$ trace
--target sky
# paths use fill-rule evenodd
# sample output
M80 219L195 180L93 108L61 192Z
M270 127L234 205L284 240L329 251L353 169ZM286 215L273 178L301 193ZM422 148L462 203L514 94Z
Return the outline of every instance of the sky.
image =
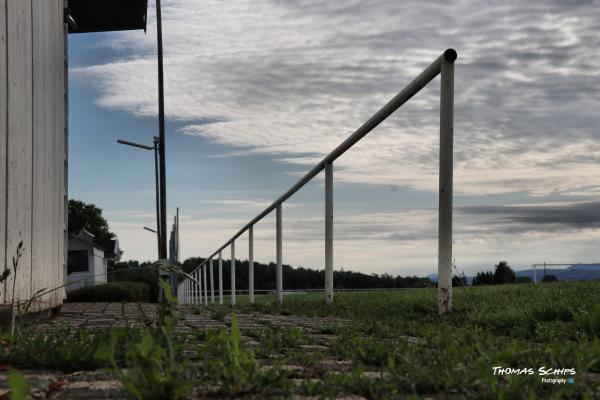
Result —
M180 210L181 257L208 256L294 183L404 87L447 48L456 48L454 138L454 255L457 272L473 274L506 259L516 270L535 263L599 262L600 222L600 114L597 110L600 98L600 0L505 1L349 0L235 0L229 1L163 0L163 18L168 209L170 225L177 206ZM116 144L117 138L149 144L158 131L155 9L149 1L147 32L137 31L69 35L69 197L96 204L103 212L125 252L123 259L156 260L156 237L141 228L155 225L154 168L152 152ZM437 78L334 163L334 267L364 272L423 276L437 271L437 201L439 134L439 82ZM317 269L324 266L324 186L322 173L283 204L283 262ZM275 216L270 214L255 226L255 260L265 262L275 261ZM236 258L248 258L246 233L236 241Z

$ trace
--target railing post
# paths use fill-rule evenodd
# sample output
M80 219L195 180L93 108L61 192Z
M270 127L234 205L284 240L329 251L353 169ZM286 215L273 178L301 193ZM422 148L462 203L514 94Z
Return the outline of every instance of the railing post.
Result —
M196 292L195 294L193 283L190 279L186 278L187 293L188 293L186 304L195 304L196 296ZM192 276L196 275L192 272Z
M235 305L236 301L235 292L235 242L233 239L231 242L231 285L230 283L231 289L231 305Z
M252 304L254 303L254 257L253 250L254 246L253 239L253 224L249 228L249 286L249 303Z
M214 289L213 266L213 261L212 257L209 261L210 275L209 273L210 277L211 297L211 304L214 304L215 299L214 296Z
M278 203L276 207L276 255L277 259L276 274L276 288L277 300L279 304L283 304L283 290L282 267L282 204Z
M328 304L332 303L334 295L333 286L333 163L327 163L325 167L325 302Z
M454 73L454 63L457 53L453 50L447 50L442 58L441 67L440 123L440 150L439 173L439 209L438 244L438 310L440 314L450 313L452 309L452 213L453 191L453 143Z
M199 282L198 287L198 296L199 304L202 304L203 302L203 292L202 292L205 282L202 281L201 270L201 268L198 268L197 272L197 281Z
M219 251L218 273L219 289L219 304L222 305L223 303L223 282L222 261L222 251Z
M200 268L199 268L194 272L194 276L196 280L196 282L190 282L193 288L193 303L196 304L202 304L202 284L200 272Z
M206 270L207 265L205 262L202 267L203 278L204 286L204 304L207 305L208 305L208 284Z

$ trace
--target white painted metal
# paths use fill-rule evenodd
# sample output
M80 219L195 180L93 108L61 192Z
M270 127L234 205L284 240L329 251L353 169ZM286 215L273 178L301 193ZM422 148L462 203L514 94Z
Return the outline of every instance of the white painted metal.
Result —
M253 226L250 226L248 231L249 243L249 303L252 304L254 303L254 251Z
M439 175L439 213L438 246L438 310L441 315L451 312L452 306L452 229L453 173L453 113L454 103L453 99L454 77L454 58L450 61L443 57L441 65L440 124L440 152Z
M219 255L218 270L219 290L219 304L223 306L223 282L222 253L220 250L218 254Z
M213 260L211 257L209 261L210 275L210 282L211 300L211 304L214 304L215 300L214 291L214 286L213 269L214 271L213 264Z
M333 216L332 163L341 155L371 131L390 115L411 98L439 74L441 74L440 141L440 176L438 244L438 280L439 292L438 301L440 313L450 312L452 304L451 280L452 268L452 220L453 170L453 101L454 63L458 54L452 49L448 49L441 55L407 86L344 141L301 178L298 182L243 227L211 255L209 259L219 253L247 230L275 209L277 213L277 268L276 273L277 297L279 302L283 302L282 260L281 204L295 193L323 169L330 168L329 174L331 178L330 191L326 191L326 204L329 199L332 207L326 207L326 213L331 212L331 218L326 218L326 230L333 229ZM330 265L329 271L332 277L333 259L332 233L326 243L326 264ZM325 285L333 285L332 278ZM331 301L332 297L326 296L326 301Z
M276 263L276 292L277 300L281 305L283 302L283 289L282 266L282 208L281 204L277 204L276 211Z
M205 263L202 267L204 290L204 304L207 305L208 305L208 286L206 270L206 265Z
M327 163L325 169L325 302L328 304L332 303L334 298L333 283L333 163Z
M230 247L231 245L231 269L230 267L231 272L230 277L231 275L231 281L230 285L231 289L231 305L235 305L236 303L235 286L235 241L232 241Z

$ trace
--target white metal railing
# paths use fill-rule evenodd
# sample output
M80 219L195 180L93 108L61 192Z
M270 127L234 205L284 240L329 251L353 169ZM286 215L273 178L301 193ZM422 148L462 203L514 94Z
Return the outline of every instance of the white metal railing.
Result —
M219 305L223 303L222 251L229 246L231 251L231 304L235 306L235 240L248 230L249 241L249 301L254 303L254 247L253 228L255 224L275 209L276 212L276 296L279 303L283 303L282 248L282 204L320 172L325 169L325 302L332 303L334 294L333 285L333 162L417 93L439 74L441 76L440 113L439 197L438 250L438 308L440 313L450 312L452 307L452 209L453 187L453 120L454 98L454 62L458 56L454 49L448 49L407 86L344 141L323 159L281 196L249 222L199 265L192 273L196 281L187 278L178 285L178 293L179 301L184 304L208 304L206 273L207 264L210 268L211 286L211 302L214 302L213 267L212 262L215 255L219 257L218 275L219 289Z

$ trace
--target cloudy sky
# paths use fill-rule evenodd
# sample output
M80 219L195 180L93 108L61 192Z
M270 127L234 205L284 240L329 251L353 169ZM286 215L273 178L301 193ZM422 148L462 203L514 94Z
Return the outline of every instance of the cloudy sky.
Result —
M458 270L471 274L505 259L518 269L535 262L596 262L600 235L600 115L597 110L600 99L600 0L525 2L353 0L335 2L320 0L241 0L229 1L163 0L167 134L168 209L171 216L181 207L182 257L208 255L269 204L406 85L448 47L457 49L455 88L455 231L454 253ZM70 35L70 196L101 206L125 252L125 258L155 259L156 239L141 227L154 225L153 154L116 144L117 137L150 144L157 131L155 8L148 6L148 31ZM366 272L425 275L437 271L437 163L439 132L439 77L335 163L335 266ZM284 204L284 263L322 268L324 259L323 178L319 176ZM275 259L274 215L269 215L255 227L257 260L268 262ZM236 247L236 256L247 258L247 240L244 234Z

